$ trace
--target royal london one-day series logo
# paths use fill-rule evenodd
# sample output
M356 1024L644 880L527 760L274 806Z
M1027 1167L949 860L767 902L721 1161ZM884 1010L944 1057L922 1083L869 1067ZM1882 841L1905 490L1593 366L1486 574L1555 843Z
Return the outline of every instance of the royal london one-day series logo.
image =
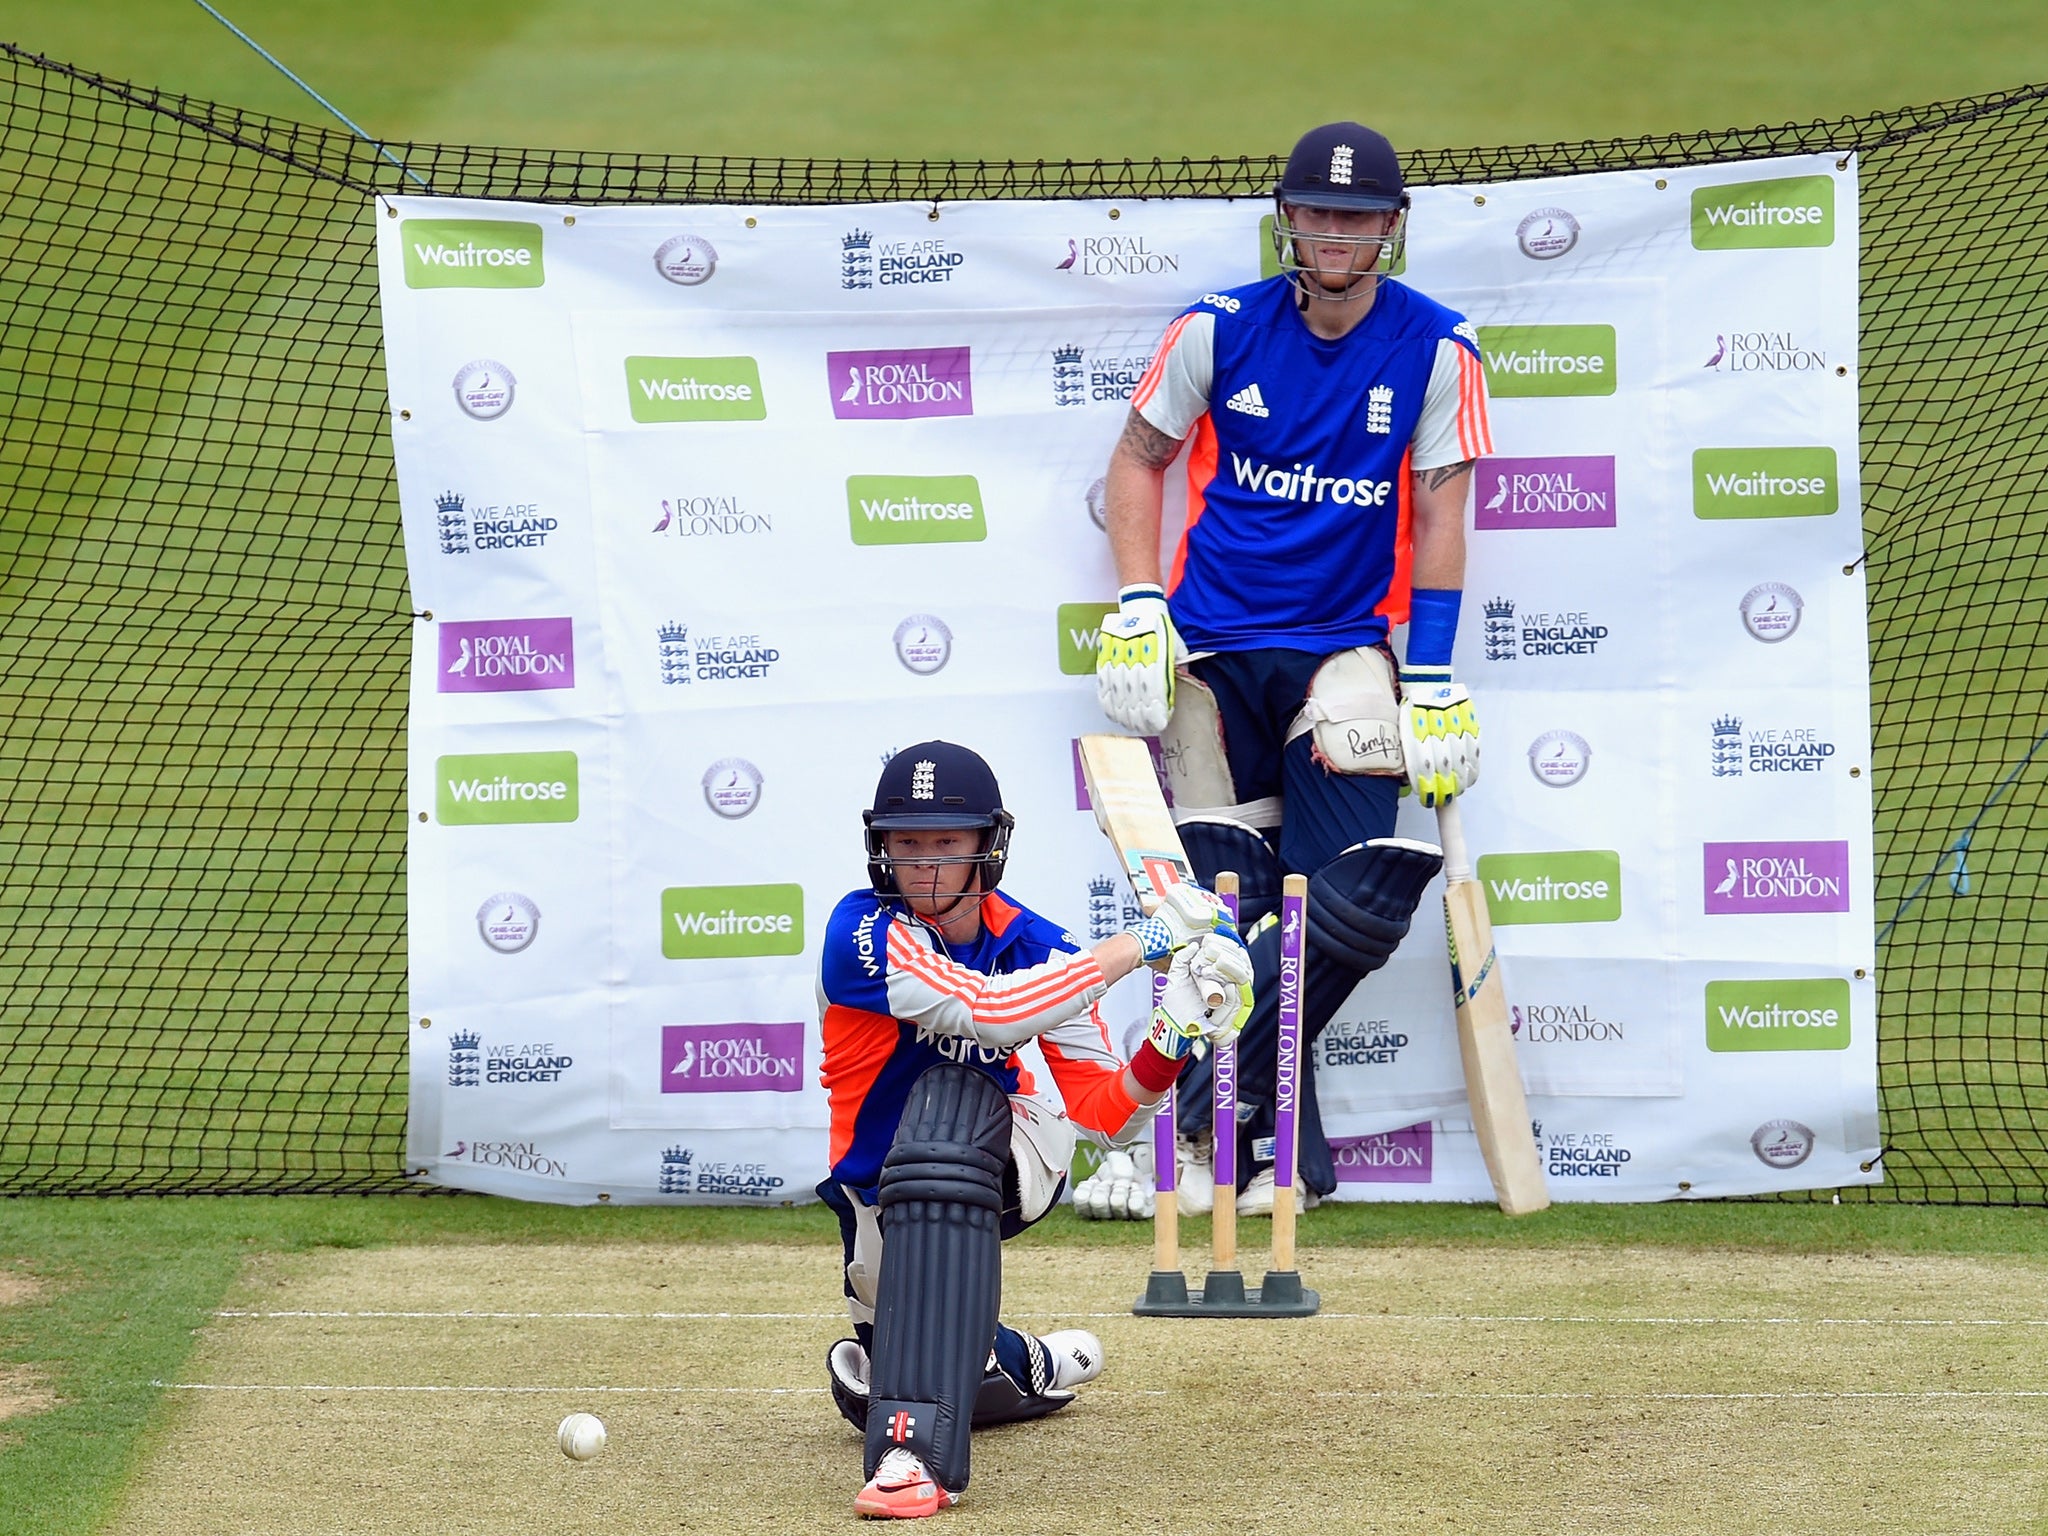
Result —
M406 287L417 289L444 288L520 289L544 286L543 237L540 224L519 221L410 219L401 221L400 231Z

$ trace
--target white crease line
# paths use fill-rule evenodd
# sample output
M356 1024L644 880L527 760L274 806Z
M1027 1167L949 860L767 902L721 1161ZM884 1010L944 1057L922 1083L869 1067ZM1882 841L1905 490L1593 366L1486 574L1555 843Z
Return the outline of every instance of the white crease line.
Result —
M1482 1401L1687 1402L1924 1400L2003 1400L2048 1398L2048 1389L1812 1390L1737 1392L1444 1392L1413 1389L1362 1390L1330 1389L1293 1393L1323 1399L1410 1401ZM233 1393L572 1395L710 1395L823 1396L824 1388L628 1386L367 1385L168 1383L155 1380L150 1385L164 1390ZM1172 1396L1177 1394L1161 1389L1095 1388L1089 1396Z
M2021 1328L2048 1327L2047 1318L1896 1318L1702 1317L1360 1313L1325 1311L1315 1315L1322 1320L1396 1323L1696 1327L1848 1327ZM223 1309L212 1314L219 1319L287 1320L436 1320L775 1321L779 1320L844 1321L843 1312L595 1312L563 1312L248 1310ZM1128 1310L1107 1312L1048 1312L1011 1314L1022 1318L1107 1320L1132 1316Z
M158 1380L150 1385L164 1390L205 1392L342 1393L561 1395L764 1395L769 1396L824 1395L826 1388L631 1386L558 1386L262 1384L168 1383Z

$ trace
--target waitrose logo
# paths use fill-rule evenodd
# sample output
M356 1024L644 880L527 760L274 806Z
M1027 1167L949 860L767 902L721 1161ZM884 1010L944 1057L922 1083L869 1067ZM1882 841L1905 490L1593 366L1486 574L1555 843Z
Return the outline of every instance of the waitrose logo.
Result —
M1691 238L1694 249L1715 250L1830 246L1835 238L1834 182L1828 176L1805 176L1699 187L1691 193Z
M542 230L537 223L490 220L404 220L400 227L406 285L410 288L537 288L544 285Z
M437 816L444 825L574 822L578 816L578 759L572 751L521 753L441 756L436 763Z
M754 357L672 357L630 356L624 361L632 420L641 423L763 420L767 414L758 365Z
M803 893L799 884L754 885L670 888L661 893L662 954L669 959L725 958L800 954L804 948Z
M1693 454L1693 508L1695 517L1704 520L1751 519L1831 515L1839 508L1839 474L1835 450L1824 447L1786 447L1778 448L1703 448Z
M846 484L852 541L858 545L882 545L985 541L988 525L978 482L974 476L850 476Z
M1611 851L1562 851L1542 853L1485 855L1478 860L1477 875L1485 893L1491 921L1497 925L1618 921L1622 912L1619 855Z
M1705 991L1706 1037L1709 1049L1716 1052L1844 1050L1850 1043L1850 991L1848 982L1840 978L1722 981L1708 983Z
M1119 603L1096 601L1060 604L1056 611L1058 661L1061 674L1073 676L1093 675L1097 668L1099 633L1103 619L1119 611Z
M1502 325L1478 327L1490 395L1499 398L1608 396L1617 392L1616 331L1611 325Z

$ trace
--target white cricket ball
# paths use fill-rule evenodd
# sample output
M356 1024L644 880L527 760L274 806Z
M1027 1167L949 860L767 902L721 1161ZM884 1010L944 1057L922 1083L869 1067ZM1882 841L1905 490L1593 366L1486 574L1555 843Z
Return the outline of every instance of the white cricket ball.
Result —
M604 1448L606 1441L606 1428L598 1417L588 1412L575 1412L566 1417L558 1427L558 1441L564 1454L576 1461L587 1461L597 1456Z

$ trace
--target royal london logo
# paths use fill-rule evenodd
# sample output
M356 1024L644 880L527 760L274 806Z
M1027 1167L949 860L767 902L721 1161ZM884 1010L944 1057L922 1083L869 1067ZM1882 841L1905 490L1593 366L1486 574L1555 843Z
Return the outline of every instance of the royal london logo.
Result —
M538 503L490 503L471 508L465 495L449 489L435 498L436 536L442 555L544 548L550 537L560 530L559 519L542 513Z
M473 1088L480 1086L482 1069L481 1038L475 1031L458 1030L450 1036L448 1052L447 1083L450 1088Z
M1129 235L1066 237L1066 253L1054 266L1054 270L1084 276L1176 275L1180 269L1179 253L1153 250L1146 237Z
M760 535L774 532L772 514L747 510L736 495L678 493L671 497L659 498L660 516L651 528L651 533L670 539L686 539Z
M1601 645L1611 638L1611 630L1585 610L1518 611L1516 599L1497 597L1484 603L1483 645L1488 662L1508 662L1525 657L1586 657L1596 655Z
M1511 1032L1519 1041L1534 1044L1626 1043L1626 1021L1602 1017L1604 1011L1586 1003L1524 1003L1511 1006Z
M1763 775L1818 774L1837 753L1837 745L1824 739L1816 727L1751 727L1746 730L1742 717L1726 715L1711 722L1711 772L1716 779Z
M758 634L703 634L693 639L687 622L670 620L657 628L657 657L660 680L664 686L682 686L700 682L760 680L769 676L774 666L782 660L782 653Z
M1077 407L1092 403L1128 403L1153 360L1151 355L1123 354L1114 351L1091 353L1078 345L1055 346L1052 353L1052 382L1055 407Z

